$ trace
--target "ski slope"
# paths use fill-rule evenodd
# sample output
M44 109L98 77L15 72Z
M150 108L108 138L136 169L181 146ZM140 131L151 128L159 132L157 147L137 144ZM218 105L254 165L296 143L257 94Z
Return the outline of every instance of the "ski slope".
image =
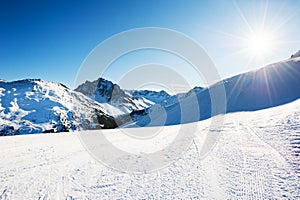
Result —
M0 170L0 199L161 199L295 199L300 199L300 99L288 104L260 111L232 113L225 116L225 123L216 146L204 159L200 160L198 154L210 122L209 120L198 122L199 130L196 134L197 136L185 154L170 166L159 171L147 174L130 174L114 171L102 165L93 159L83 146L79 137L79 133L46 134L0 137L0 153L1 157ZM177 126L167 126L163 131L172 134L172 130ZM119 132L119 129L102 131ZM144 128L140 128L141 133Z

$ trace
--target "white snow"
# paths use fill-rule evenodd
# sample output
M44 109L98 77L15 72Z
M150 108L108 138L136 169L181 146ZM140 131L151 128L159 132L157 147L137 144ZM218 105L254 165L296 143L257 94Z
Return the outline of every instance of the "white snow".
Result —
M125 107L120 107L114 106L108 103L101 103L101 107L102 105L103 107L106 112L107 113L112 116L118 116L128 113L132 112L131 111Z
M198 152L201 148L203 139L209 132L204 131L209 128L210 120L197 122L200 128L194 141L184 155L170 166L154 173L133 175L114 171L102 165L94 160L81 143L78 134L47 134L0 137L0 153L1 157L0 170L0 199L300 199L300 193L300 107L300 99L285 105L264 110L249 112L232 113L225 116L225 123L218 142L214 149L203 160L199 159ZM171 134L176 126L164 127L163 131L166 135ZM108 130L113 133L120 133L121 129ZM144 128L137 129L142 133ZM118 140L119 144L124 140Z

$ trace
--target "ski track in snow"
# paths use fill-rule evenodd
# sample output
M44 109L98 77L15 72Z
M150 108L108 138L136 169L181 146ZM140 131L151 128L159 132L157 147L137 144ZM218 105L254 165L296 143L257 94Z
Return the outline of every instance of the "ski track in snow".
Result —
M169 167L153 173L132 175L114 171L101 165L90 156L81 144L77 133L26 135L0 138L1 154L0 175L0 199L300 199L300 158L299 154L300 148L300 100L286 105L270 109L254 112L232 113L227 115L218 143L208 156L201 160L199 158L200 143L195 139L186 153ZM210 120L199 122L203 130L207 128Z

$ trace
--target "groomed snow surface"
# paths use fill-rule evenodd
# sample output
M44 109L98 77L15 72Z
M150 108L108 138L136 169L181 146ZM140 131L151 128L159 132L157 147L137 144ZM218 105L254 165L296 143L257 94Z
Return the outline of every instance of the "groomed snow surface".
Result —
M278 107L252 112L231 113L226 115L224 126L217 144L207 157L201 160L198 155L204 130L208 129L210 119L198 122L200 126L198 136L184 155L170 166L159 171L147 174L130 174L118 172L104 166L93 159L82 145L77 133L27 135L0 137L1 150L0 179L0 199L300 199L300 100L297 101ZM164 131L172 130L173 126L165 127ZM140 128L141 133L144 128Z

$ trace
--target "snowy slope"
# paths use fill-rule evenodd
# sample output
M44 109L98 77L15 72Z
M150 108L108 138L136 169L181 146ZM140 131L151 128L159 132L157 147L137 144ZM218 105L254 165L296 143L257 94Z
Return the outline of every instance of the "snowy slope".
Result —
M1 157L0 170L0 199L300 199L300 193L300 155L300 117L300 100L291 103L273 108L252 112L239 112L227 114L225 122L218 142L214 149L203 160L199 159L198 152L201 148L203 139L209 132L204 131L209 128L210 119L198 122L199 128L196 137L184 155L170 166L154 173L146 174L129 174L117 172L107 168L94 160L83 147L77 134L62 134L26 135L0 138L0 153ZM177 126L168 126L162 130L166 135L173 134ZM120 129L115 129L108 132L120 132ZM141 132L145 128L138 128Z
M171 96L164 91L159 92L146 90L122 90L119 85L113 83L103 78L100 78L92 82L88 81L78 86L75 90L82 93L100 103L104 104L106 108L108 113L113 116L118 116L123 114L127 114L133 111L137 110L141 110L147 108L156 103L161 103L167 98Z
M227 107L226 113L241 111L253 111L272 107L284 104L300 98L300 60L298 56L290 59L267 66L260 69L235 76L224 80L204 89L196 90L190 94L171 105L164 105L164 107L156 106L146 110L143 112L135 113L133 119L136 123L130 123L129 126L147 126L170 125L193 122L206 119L212 117L212 104L209 91L217 89L222 82L225 88ZM166 118L166 120L161 119L160 115ZM184 119L180 118L182 114L185 118ZM165 116L161 114L165 112ZM200 110L200 115L198 114Z
M112 128L116 126L113 118L109 115L105 113L104 107L85 96L80 93L74 92L63 85L58 83L48 82L37 79L28 79L24 80L11 82L0 82L0 135L21 134L48 132L56 132L80 130L85 130L95 128Z

